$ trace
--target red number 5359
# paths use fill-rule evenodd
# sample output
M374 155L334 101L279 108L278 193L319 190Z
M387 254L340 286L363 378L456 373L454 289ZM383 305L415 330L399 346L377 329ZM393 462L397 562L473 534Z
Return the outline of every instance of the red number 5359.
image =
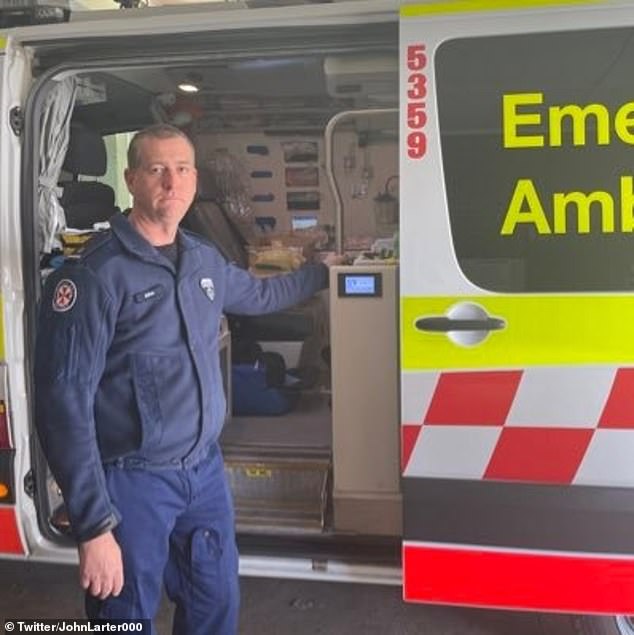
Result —
M427 58L424 44L408 45L407 52L408 85L407 96L407 124L408 128L407 145L408 156L413 159L420 159L424 157L427 147L427 138L424 130L427 120L425 98L427 94L427 78L424 72L427 65Z

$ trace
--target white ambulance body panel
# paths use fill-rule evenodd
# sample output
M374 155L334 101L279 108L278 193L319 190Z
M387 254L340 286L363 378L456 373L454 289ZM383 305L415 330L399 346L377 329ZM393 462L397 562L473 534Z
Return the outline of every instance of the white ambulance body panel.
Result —
M484 3L480 12L439 16L426 4L401 8L401 232L404 542L405 595L407 599L519 607L528 596L534 607L550 611L631 613L632 546L618 537L629 516L634 436L629 384L634 356L630 331L633 286L630 276L632 203L629 119L634 97L629 78L633 6L590 3L573 8L530 8L528 3L497 13ZM443 572L459 568L464 576L448 579Z

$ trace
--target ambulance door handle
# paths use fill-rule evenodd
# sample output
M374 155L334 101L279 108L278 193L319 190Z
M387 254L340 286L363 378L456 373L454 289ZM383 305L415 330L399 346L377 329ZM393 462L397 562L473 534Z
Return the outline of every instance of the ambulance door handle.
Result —
M499 317L490 316L484 307L477 303L470 301L463 301L452 305L444 315L421 316L415 320L415 328L421 331L435 333L444 333L450 341L459 346L471 346L481 343L488 337L490 332L502 330L506 327L506 320Z
M481 319L469 319L451 318L443 316L436 316L432 317L426 317L417 319L415 323L416 328L422 331L433 332L468 331L488 331L501 330L506 326L505 321L499 318L488 317Z

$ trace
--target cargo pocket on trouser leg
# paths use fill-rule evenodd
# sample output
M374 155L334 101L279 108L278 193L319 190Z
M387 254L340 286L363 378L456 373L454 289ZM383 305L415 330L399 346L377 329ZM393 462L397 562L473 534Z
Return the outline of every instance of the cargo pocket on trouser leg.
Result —
M86 616L90 619L149 619L144 611L139 609L140 605L138 595L129 583L124 586L119 596L110 596L104 600L94 596L87 592L85 594L85 608ZM147 626L147 634L151 632L150 626Z
M185 598L183 597L185 617L188 635L198 634L233 635L237 632L239 605L238 556L232 527L228 526L226 532L219 531L217 527L203 527L192 531L189 547L188 571L180 578L186 582Z

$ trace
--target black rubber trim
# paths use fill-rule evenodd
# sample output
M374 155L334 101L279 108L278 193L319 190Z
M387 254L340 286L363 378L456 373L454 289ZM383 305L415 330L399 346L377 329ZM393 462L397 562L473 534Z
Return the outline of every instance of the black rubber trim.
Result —
M404 478L403 482L404 504L404 540L516 548L634 555L634 488L540 485L519 483L421 478Z

